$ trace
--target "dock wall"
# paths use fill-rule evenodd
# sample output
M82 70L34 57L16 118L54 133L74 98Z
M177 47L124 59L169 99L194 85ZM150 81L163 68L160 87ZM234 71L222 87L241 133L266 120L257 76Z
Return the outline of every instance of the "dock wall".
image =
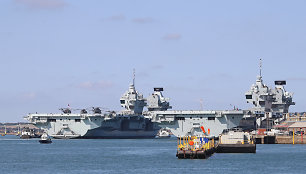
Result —
M256 136L255 139L256 144L293 144L293 137L294 139L294 144L306 144L306 138L304 135L302 139L302 136L295 135L294 137L292 136L268 136L258 135L260 136ZM303 142L302 140L303 138Z
M276 144L293 144L293 136L276 136ZM294 144L306 144L305 136L303 136L303 142L301 136L294 136Z

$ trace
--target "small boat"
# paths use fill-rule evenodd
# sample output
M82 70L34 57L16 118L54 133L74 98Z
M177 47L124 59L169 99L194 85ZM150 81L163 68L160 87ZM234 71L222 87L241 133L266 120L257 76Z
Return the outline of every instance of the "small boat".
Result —
M35 134L34 130L29 128L30 127L24 127L21 132L21 134L20 138L23 139L37 138L41 137L39 135Z
M157 135L157 138L170 138L171 136L169 130L165 129L160 129L160 130Z
M43 133L40 140L38 141L42 144L48 144L52 143L52 141L50 137L49 137L47 133Z

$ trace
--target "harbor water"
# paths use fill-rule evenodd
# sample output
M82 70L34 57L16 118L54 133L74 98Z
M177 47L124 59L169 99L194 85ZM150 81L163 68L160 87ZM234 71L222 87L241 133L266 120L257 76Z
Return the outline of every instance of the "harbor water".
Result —
M181 159L176 159L177 142L176 138L164 139L98 139L64 140L53 140L53 144L40 144L37 139L23 140L16 136L8 135L0 138L0 145L1 149L0 162L1 173L74 173L171 173L250 173L305 173L306 145L284 145L280 144L270 145L257 145L257 154L213 154L210 158L197 160Z

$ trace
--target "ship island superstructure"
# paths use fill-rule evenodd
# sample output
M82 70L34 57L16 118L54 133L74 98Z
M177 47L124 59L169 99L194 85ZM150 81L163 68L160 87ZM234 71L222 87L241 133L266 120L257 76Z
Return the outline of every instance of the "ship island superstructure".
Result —
M250 109L252 118L255 119L257 127L264 127L268 128L273 126L273 124L277 124L285 119L285 115L289 113L289 107L296 104L293 101L293 94L285 90L285 85L288 83L284 80L278 80L274 81L275 87L273 88L269 87L263 83L262 70L262 64L260 59L260 72L257 78L255 83L251 86L250 90L245 93L246 101L254 106Z

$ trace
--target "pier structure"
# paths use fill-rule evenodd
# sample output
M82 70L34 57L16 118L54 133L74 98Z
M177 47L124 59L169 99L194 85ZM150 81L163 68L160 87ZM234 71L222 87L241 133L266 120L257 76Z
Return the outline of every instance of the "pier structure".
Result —
M286 135L276 135L272 136L268 135L256 135L256 139L255 143L258 144L306 144L306 140L304 136L305 135L296 135L294 134L290 136Z
M290 116L289 114L286 114L286 121L285 121L278 125L274 126L274 127L273 131L268 131L265 129L258 129L258 133L255 136L256 140L256 144L306 144L306 141L304 137L305 135L306 128L306 124L305 119L306 121L305 113L301 115L298 112L297 116L295 115Z

